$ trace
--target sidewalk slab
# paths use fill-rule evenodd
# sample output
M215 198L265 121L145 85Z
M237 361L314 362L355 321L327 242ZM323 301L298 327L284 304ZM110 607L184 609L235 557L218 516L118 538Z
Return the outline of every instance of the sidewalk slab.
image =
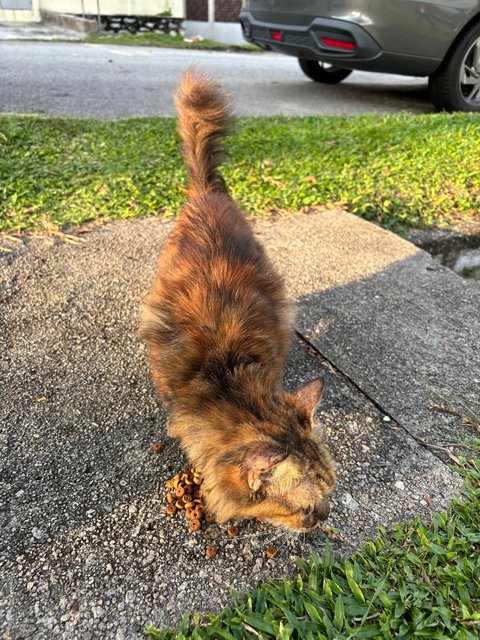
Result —
M0 22L0 41L5 40L28 40L51 41L59 40L64 41L81 41L86 37L87 33L62 26L46 23L34 22L30 23L18 22Z
M461 478L393 421L385 422L383 412L301 340L294 341L284 380L290 390L313 377L324 376L328 384L318 415L318 429L324 429L337 463L339 482L332 501L332 513L326 525L341 530L335 535L319 529L306 537L286 534L257 523L240 523L240 536L227 539L225 528L213 524L196 535L189 532L184 521L165 515L164 482L185 464L177 443L165 437L166 418L150 381L145 350L136 337L138 307L153 276L157 252L172 224L148 219L106 225L85 235L82 243L74 244L41 238L22 243L3 236L0 257L0 353L0 613L0 637L10 640L31 636L38 640L57 638L143 638L142 627L151 621L161 626L175 624L187 609L216 610L229 603L231 590L243 591L267 578L295 573L295 558L322 551L329 534L337 552L349 553L378 528L447 507L449 499L460 492ZM298 277L297 295L308 295L306 271L317 264L306 248L315 229L306 217L306 227L297 226L297 218L257 228L288 277L290 290L296 290L293 276ZM214 561L204 558L204 548L215 543L220 551ZM316 289L328 291L322 271L315 271ZM278 557L267 561L264 550L272 543L278 548ZM156 454L150 446L159 439L165 443L164 453ZM311 307L300 299L299 322Z
M259 233L278 266L285 275L290 293L297 298L297 330L385 412L415 436L439 446L480 434L462 423L460 418L438 408L445 403L436 393L452 397L460 395L478 406L480 394L480 282L463 278L434 261L431 256L398 236L348 213L340 211L328 211L315 215L292 217L277 222Z

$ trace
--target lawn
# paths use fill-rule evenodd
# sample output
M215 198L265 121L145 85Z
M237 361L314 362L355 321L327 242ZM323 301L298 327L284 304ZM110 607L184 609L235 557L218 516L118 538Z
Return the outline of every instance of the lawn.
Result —
M307 561L299 561L300 572L295 579L270 581L242 596L234 598L232 604L217 615L186 615L178 630L160 631L150 624L145 631L149 639L168 640L197 640L209 638L229 640L349 640L353 639L402 640L425 638L432 640L477 640L480 636L480 459L459 459L459 470L467 479L463 501L454 500L450 513L433 514L430 522L426 523L417 518L414 522L398 526L391 532L381 530L377 539L367 542L358 553L347 559L335 560L329 545L323 558L314 555Z
M228 157L223 171L229 190L249 215L260 216L285 211L304 211L311 207L340 206L368 219L396 229L406 226L439 224L478 216L480 199L480 114L439 114L418 116L401 114L391 115L239 118L228 144ZM179 151L179 141L173 118L150 118L109 121L13 116L0 116L0 230L6 232L27 232L74 228L88 221L103 221L147 215L173 216L184 199L185 174Z
M207 39L190 42L186 42L183 35L174 35L159 33L142 33L132 34L128 33L112 34L102 32L88 35L84 42L103 44L109 44L129 46L148 46L168 48L197 49L215 50L245 52L259 52L263 51L254 45L247 44L241 45L233 45Z

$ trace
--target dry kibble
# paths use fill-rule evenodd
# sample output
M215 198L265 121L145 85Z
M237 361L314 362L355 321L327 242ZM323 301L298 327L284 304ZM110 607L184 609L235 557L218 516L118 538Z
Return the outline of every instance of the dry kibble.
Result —
M164 450L164 446L162 442L156 442L152 444L152 448L155 453L160 453Z
M211 514L206 514L205 517L205 519L207 523L211 523L215 521L215 517Z
M177 510L174 504L168 504L166 507L166 513L171 516L175 515L175 514Z
M191 531L195 532L199 530L201 526L200 520L198 519L191 519L189 523L189 527L191 530Z
M202 490L201 468L187 465L182 472L178 473L166 483L166 499L168 503L168 512L172 515L182 510L186 518L189 522L189 528L193 531L198 531L201 527L201 522L203 518L209 522L213 522L214 518L205 516L205 507L203 499L206 495Z
M216 556L217 554L217 548L214 546L207 546L205 552L206 557L208 558L212 558Z
M178 498L182 498L184 496L185 492L185 491L184 487L180 484L176 487L175 493Z
M228 536L233 537L238 535L238 527L235 526L235 525L231 525L227 528L227 532Z
M267 558L273 558L275 557L277 553L277 549L274 547L268 547L265 552Z

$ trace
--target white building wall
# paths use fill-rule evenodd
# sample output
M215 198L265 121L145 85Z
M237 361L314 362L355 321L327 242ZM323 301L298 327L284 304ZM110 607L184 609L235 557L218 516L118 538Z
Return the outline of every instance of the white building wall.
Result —
M184 0L98 0L101 15L157 15L171 9L172 16L182 18L185 16L184 5ZM83 0L83 8L82 5L82 0L39 0L41 9L61 13L82 14L83 12L88 15L96 15L98 11L97 0Z
M185 28L185 35L188 36L200 35L205 39L212 39L218 42L230 44L242 45L247 43L243 37L241 27L239 23L214 22L212 26L213 28L211 32L209 22L193 21L188 20L184 22Z

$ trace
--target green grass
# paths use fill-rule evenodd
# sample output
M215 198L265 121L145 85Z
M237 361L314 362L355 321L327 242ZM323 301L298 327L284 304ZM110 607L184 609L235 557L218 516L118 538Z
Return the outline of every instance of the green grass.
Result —
M426 225L478 216L480 200L480 116L476 114L439 114L419 116L407 115L346 117L342 116L242 118L236 123L236 131L228 143L229 158L223 171L229 190L247 212L256 215L282 210L301 210L311 206L340 205L366 218L391 227ZM68 229L92 220L108 220L154 214L173 215L184 200L185 175L173 118L151 118L114 121L82 120L20 116L0 116L0 231L31 232L53 227Z
M464 458L459 461L459 470L466 478L464 501L454 500L449 513L433 514L430 523L424 523L418 518L411 523L395 527L392 532L381 531L377 539L367 542L358 553L347 559L335 561L329 544L323 558L314 555L307 561L299 561L300 573L295 579L279 581L271 580L243 596L234 598L233 604L217 615L186 615L178 630L160 631L150 624L145 631L149 639L179 640L211 638L229 640L241 639L344 640L356 639L403 640L426 638L433 640L472 640L480 638L480 459L470 460Z
M172 35L160 33L142 33L134 34L126 33L118 34L94 33L87 36L85 42L101 44L110 44L130 46L149 46L171 48L220 50L231 51L250 51L261 52L262 50L251 44L239 45L228 44L206 39L200 41L188 43L184 41L184 36L180 35Z

